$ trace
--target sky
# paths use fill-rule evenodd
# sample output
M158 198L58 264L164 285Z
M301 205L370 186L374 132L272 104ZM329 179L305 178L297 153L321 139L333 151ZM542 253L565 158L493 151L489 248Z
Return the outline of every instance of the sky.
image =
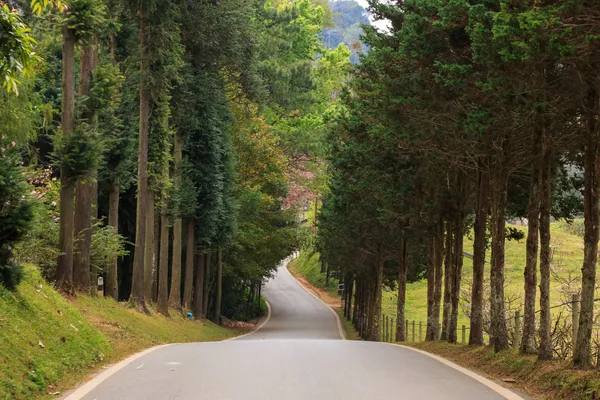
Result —
M371 17L371 23L376 26L376 27L385 31L389 31L389 23L387 20L381 21L374 21ZM356 0L356 2L366 9L367 9L369 5L367 0Z

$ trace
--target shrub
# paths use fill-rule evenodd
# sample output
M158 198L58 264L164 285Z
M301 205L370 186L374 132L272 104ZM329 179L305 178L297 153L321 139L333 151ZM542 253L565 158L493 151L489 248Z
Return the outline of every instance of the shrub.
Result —
M27 186L19 152L15 142L10 142L3 135L0 139L0 205L0 261L0 283L11 290L19 283L21 276L20 268L13 256L13 247L27 232L33 217L33 204L27 193Z

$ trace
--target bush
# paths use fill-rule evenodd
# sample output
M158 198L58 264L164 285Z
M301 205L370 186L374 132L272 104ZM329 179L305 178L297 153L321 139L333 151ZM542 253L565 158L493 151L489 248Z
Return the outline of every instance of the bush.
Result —
M33 208L33 223L31 228L19 243L15 244L14 249L15 256L19 262L33 264L38 266L43 277L48 281L54 281L58 256L60 253L58 248L59 230L59 186L50 169L34 170L28 180L30 187L29 192L36 195L37 199Z
M9 142L3 135L0 139L0 204L3 204L0 208L0 283L12 290L19 283L21 276L21 271L13 256L13 247L27 232L33 217L33 204L27 194L27 186L19 152L15 142Z

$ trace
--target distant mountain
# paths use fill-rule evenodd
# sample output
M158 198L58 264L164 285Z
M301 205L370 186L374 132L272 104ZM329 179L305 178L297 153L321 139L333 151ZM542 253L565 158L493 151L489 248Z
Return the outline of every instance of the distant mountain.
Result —
M346 44L352 51L351 61L354 63L359 63L359 54L364 53L368 50L364 44L359 40L362 33L361 24L370 24L369 14L365 8L360 5L357 1L351 0L339 0L335 1L331 0L330 5L334 17L332 18L333 26L329 28L324 29L322 33L325 45L329 48L335 48L341 43Z

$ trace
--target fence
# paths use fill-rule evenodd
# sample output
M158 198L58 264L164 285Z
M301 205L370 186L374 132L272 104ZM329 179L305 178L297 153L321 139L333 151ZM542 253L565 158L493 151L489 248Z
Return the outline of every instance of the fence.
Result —
M556 357L565 359L572 355L572 344L577 335L579 320L579 312L580 300L578 294L573 294L570 301L551 307L551 309L566 308L570 314L564 318L562 310L553 320L552 327L552 336L554 352ZM516 349L520 349L523 323L520 310L516 310L507 320L507 325L511 346ZM420 342L425 340L426 327L426 323L422 321L410 320L404 320L405 335L405 341L412 342ZM397 328L395 317L383 314L381 318L380 323L380 341L387 342L394 342ZM468 340L467 333L470 327L462 325L457 328L457 343L466 344ZM594 350L594 358L600 366L600 331L595 331Z

